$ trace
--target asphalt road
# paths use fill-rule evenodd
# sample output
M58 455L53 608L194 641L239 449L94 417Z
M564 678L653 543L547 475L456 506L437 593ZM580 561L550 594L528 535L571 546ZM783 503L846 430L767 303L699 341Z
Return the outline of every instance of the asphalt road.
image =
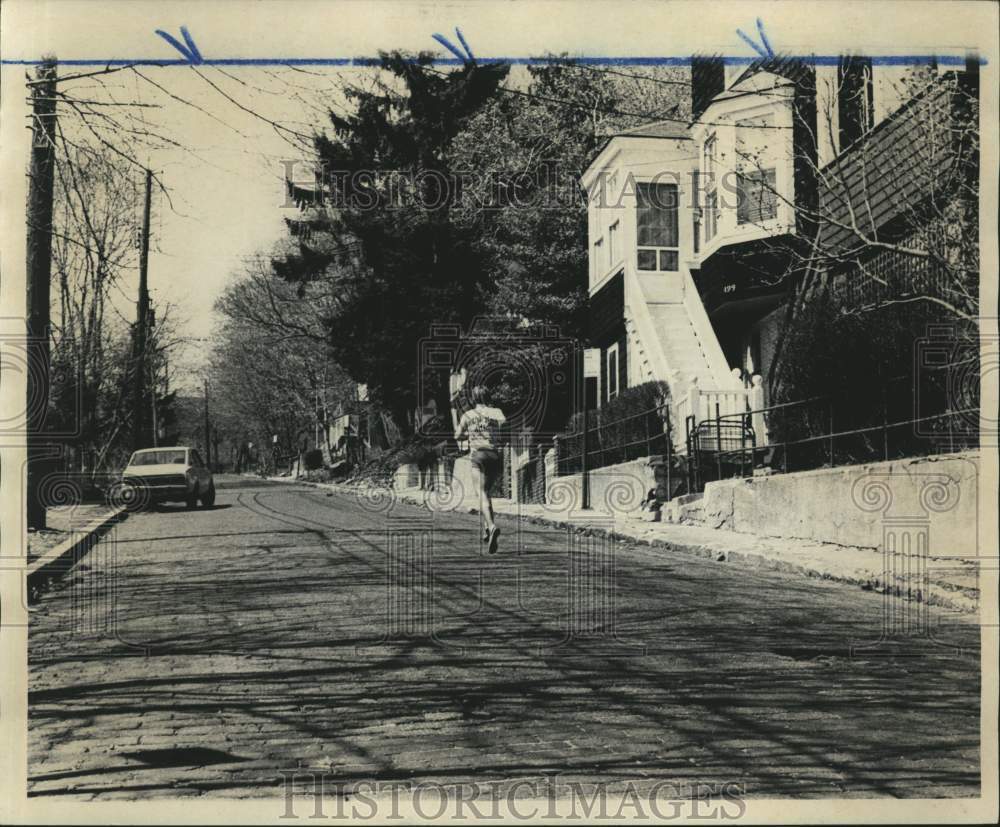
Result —
M575 534L501 517L501 554L484 555L477 515L442 513L296 486L221 478L215 508L190 511L175 505L133 515L40 601L30 629L29 795L110 798L280 795L283 776L298 767L320 769L341 782L361 779L513 782L546 774L553 783L651 784L664 779L679 786L736 784L753 797L946 797L979 795L979 630L960 625L881 642L883 597L851 587Z

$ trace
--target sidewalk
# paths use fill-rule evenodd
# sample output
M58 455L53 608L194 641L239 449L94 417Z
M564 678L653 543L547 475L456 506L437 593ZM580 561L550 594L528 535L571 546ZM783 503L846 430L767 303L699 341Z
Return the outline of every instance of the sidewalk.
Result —
M116 509L104 503L49 507L46 512L47 529L37 531L30 528L27 533L27 562L29 566L57 546L81 532L99 518L113 513Z
M48 508L47 513L47 530L28 532L27 567L25 573L26 592L29 600L35 599L49 582L59 579L87 556L110 526L124 518L127 509L104 504L89 504Z
M771 538L707 527L645 521L597 511L565 512L548 505L520 503L494 498L495 513L549 525L561 526L613 536L619 539L648 544L672 553L692 554L713 559L720 563L733 563L800 574L804 576L833 580L883 594L893 593L905 599L908 584L917 583L912 574L908 582L902 575L912 562L900 555L894 560L877 549L847 546L796 539ZM979 563L965 558L931 558L927 559L927 577L918 595L911 585L911 598L958 612L973 622L979 612ZM297 483L354 495L385 496L387 490L334 483L319 483L273 478L277 481ZM391 492L398 500L435 509L436 499L431 492L413 489ZM462 510L477 514L479 509L463 503L458 505L446 504L442 510Z

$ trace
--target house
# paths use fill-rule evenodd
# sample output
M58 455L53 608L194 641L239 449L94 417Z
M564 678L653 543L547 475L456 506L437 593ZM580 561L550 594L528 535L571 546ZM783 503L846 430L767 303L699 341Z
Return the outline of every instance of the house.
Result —
M964 73L927 67L928 81L917 89L905 67L873 65L871 59L847 55L831 66L778 56L733 69L720 58L695 58L692 63L692 122L662 121L610 136L581 178L588 198L590 343L601 355L599 402L603 405L627 387L651 380L665 380L672 390L675 450L685 452L685 435L711 417L760 409L768 404L768 384L793 288L808 274L820 272L849 292L872 282L883 291L906 291L930 265L889 263L885 239L909 239L924 232L933 218L923 206L946 190L941 180L957 168L949 159L961 154L946 114L963 105L953 91L963 85L978 94L978 60L967 61ZM882 278L870 268L892 268L906 277ZM945 112L945 117L925 123L928 110ZM765 426L758 420L757 445L766 440ZM929 146L944 148L928 162ZM958 86L942 82L958 77Z

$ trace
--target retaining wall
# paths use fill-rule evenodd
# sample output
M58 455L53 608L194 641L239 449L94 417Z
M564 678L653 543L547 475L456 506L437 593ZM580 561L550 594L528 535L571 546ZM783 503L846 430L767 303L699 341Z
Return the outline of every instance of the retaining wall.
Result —
M629 514L633 515L650 489L657 486L656 471L661 462L658 457L640 459L596 469L589 473L590 487L590 505L592 510L622 516ZM545 502L550 509L562 512L576 512L583 508L583 479L581 474L561 476L546 476Z
M765 536L795 538L871 548L920 542L930 544L926 552L932 556L976 557L979 517L979 452L962 453L707 483L699 515L705 526Z

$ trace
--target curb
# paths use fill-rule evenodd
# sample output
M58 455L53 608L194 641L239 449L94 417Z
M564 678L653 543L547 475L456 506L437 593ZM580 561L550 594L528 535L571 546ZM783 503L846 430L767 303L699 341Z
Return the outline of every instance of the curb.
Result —
M496 516L503 515L538 525L570 530L589 535L606 537L614 541L646 546L720 562L731 561L754 569L774 571L854 586L873 593L884 598L909 599L902 595L894 595L870 576L821 570L810 564L798 564L770 556L765 552L737 550L723 552L707 545L674 541L622 531L621 526L614 528L580 525L543 516L513 512L504 509L494 500ZM955 613L957 620L973 623L978 622L979 606L978 596L972 596L955 587L945 584L931 583L921 602ZM365 489L361 486L351 486L335 483L320 483L302 480L284 480L323 490L330 490L345 494L356 494ZM417 490L398 491L388 488L398 501L418 506L426 506L424 492ZM457 512L478 513L479 507L471 506L453 509ZM647 523L637 523L637 530Z
M120 507L94 520L79 532L75 532L69 539L50 549L46 553L27 568L26 577L28 599L32 601L48 582L66 573L90 551L96 539L112 525L122 521L129 515L126 508Z

